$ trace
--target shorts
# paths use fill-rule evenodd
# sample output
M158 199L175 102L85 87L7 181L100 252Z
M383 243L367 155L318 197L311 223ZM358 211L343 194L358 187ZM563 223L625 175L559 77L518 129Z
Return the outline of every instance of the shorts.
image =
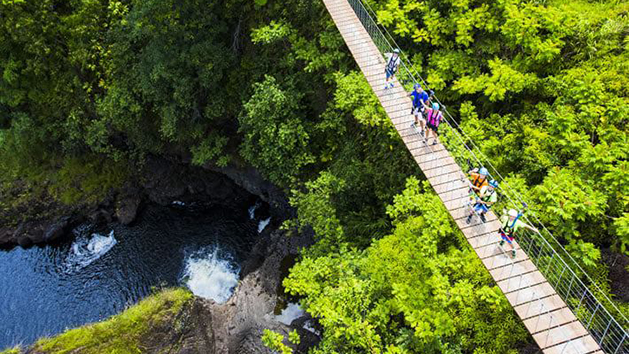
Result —
M423 107L413 107L412 111L412 115L419 118L419 117L424 118L423 111L424 110Z
M387 79L388 79L393 76L395 75L395 71L393 70L385 69L386 80Z
M436 126L432 124L427 122L427 124L426 124L429 129L435 132L436 135L438 132L438 126Z
M504 231L500 230L499 229L499 234L500 234L502 239L506 241L510 244L512 244L512 241L516 238L511 235L506 234Z
M475 212L480 213L486 213L489 209L485 204L477 203L476 203L473 208Z

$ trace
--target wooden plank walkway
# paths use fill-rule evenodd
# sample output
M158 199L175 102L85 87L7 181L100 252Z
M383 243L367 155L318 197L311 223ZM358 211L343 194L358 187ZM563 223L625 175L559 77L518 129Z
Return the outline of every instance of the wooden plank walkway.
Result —
M417 163L480 259L496 282L543 352L551 354L576 354L601 352L596 342L522 250L518 250L516 258L512 259L498 247L499 238L497 234L500 223L492 212L488 213L486 223L481 223L476 216L471 224L467 224L465 220L469 212L469 208L466 204L469 197L469 183L466 176L442 144L427 146L416 130L409 126L412 121L411 110L411 102L406 91L397 80L393 89L384 90L384 59L358 18L347 0L323 0L325 5L354 58Z

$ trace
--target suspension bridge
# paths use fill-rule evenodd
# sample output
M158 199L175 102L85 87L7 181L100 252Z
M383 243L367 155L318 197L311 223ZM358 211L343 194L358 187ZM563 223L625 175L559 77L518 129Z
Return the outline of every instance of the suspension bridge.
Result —
M437 97L432 98L441 104L444 118L440 128L442 137L437 145L428 145L415 129L409 126L413 119L410 113L412 106L404 85L422 84L425 89L429 87L402 53L400 67L394 88L384 90L384 53L399 49L392 36L375 21L376 16L372 9L360 0L322 0L351 53L411 154L458 226L542 351L547 354L598 353L628 354L627 320L606 295L588 276L541 222L534 213L529 212L522 218L529 224L537 227L538 231L521 232L516 243L516 258L511 258L498 246L500 222L492 211L488 212L485 224L475 217L468 225L467 220L470 182L461 167L471 160L478 166L484 166L490 170L492 177L501 182L500 194L516 209L524 202L522 196L512 189L487 158L465 133Z

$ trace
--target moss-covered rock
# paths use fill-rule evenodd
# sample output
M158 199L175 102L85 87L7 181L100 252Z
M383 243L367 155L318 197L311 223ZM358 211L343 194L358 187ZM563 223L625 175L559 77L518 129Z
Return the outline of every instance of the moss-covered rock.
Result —
M131 353L149 352L154 353L168 352L173 353L190 351L212 353L213 337L211 330L211 317L209 311L204 310L202 300L196 299L188 290L177 288L165 290L148 297L125 311L104 321L69 330L55 337L41 339L32 346L24 349L14 348L1 354L26 353Z

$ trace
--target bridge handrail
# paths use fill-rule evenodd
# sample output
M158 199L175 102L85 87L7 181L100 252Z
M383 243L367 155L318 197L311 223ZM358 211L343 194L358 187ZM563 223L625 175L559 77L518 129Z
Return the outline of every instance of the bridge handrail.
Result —
M532 216L532 220L526 215L522 218L530 224L538 226L539 232L523 232L518 238L518 242L523 250L527 249L527 254L590 333L604 351L611 353L627 353L627 345L623 346L628 335L625 329L608 310L608 306L626 327L629 322L625 316L581 267L541 221L532 210L526 213ZM465 148L463 152L458 151L459 156L455 156L457 163L463 165L465 157L473 159L479 166L483 166L491 170L491 174L499 181L501 194L505 195L516 210L524 201L522 195L512 188L487 157L461 127L437 96L433 95L433 99L439 103L445 112L444 121L449 128L449 134L459 141L457 145L450 144L449 149ZM414 83L422 83L425 90L431 88L410 62L386 28L379 25L375 20L377 16L369 4L360 0L348 0L352 8L370 36L380 52L391 51L395 48L400 49L401 67L399 78L402 83L405 75ZM595 289L599 296L598 298L584 282L582 276ZM445 136L448 144L450 138L446 132ZM564 257L568 259L572 266L568 265Z

